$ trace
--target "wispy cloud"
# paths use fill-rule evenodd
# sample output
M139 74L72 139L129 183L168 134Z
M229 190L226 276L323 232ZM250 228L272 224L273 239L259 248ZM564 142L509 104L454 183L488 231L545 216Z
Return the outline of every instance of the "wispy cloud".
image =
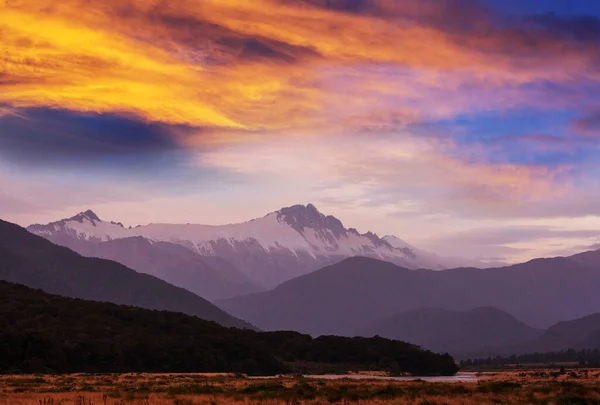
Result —
M200 165L211 165L267 178L282 177L305 184L326 185L320 189L335 193L341 198L346 185L352 184L354 191L349 198L382 205L398 202L413 201L401 212L410 216L427 215L432 212L465 217L506 216L511 217L525 215L526 210L533 213L540 201L566 198L572 190L572 185L564 175L568 168L503 164L492 164L485 162L469 162L449 157L447 152L455 146L451 141L419 137L403 134L371 137L347 135L322 139L303 140L300 144L292 140L263 142L231 146L201 155Z
M431 239L431 243L456 245L459 244L471 246L475 248L482 245L503 245L542 239L573 238L596 238L600 237L600 230L573 230L548 226L508 226L510 227L483 228L471 229L471 230L439 235Z
M506 13L490 6L494 1L449 0L206 0L202 1L112 0L93 2L78 0L13 0L0 4L0 163L26 169L27 173L47 170L95 177L122 190L143 177L139 195L148 194L151 200L165 191L189 198L189 189L200 190L208 184L218 184L248 196L257 189L275 199L273 190L285 188L287 198L302 198L350 209L356 217L374 207L399 224L443 218L459 221L514 221L599 215L600 144L597 139L600 129L596 94L600 91L600 21L596 14ZM486 255L506 257L532 248L503 245ZM23 198L8 199L4 191L0 207L16 207ZM12 181L8 189L25 191Z

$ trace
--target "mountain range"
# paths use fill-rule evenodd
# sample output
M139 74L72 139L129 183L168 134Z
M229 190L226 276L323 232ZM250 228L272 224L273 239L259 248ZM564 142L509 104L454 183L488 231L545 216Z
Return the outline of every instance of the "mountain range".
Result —
M312 204L291 206L247 222L219 226L188 224L153 224L126 228L120 223L103 221L92 211L83 212L73 217L43 225L37 224L29 226L28 230L57 244L68 247L83 255L107 258L126 264L139 271L156 275L176 285L183 285L210 299L225 298L275 287L279 284L349 257L360 256L375 258L410 268L444 269L464 265L478 265L476 262L453 258L443 258L415 247L394 236L380 237L370 232L362 234L355 229L346 227L335 217L323 214ZM164 263L187 262L178 271L164 266ZM145 259L150 256L164 257L166 249L170 258L149 262ZM137 255L128 247L136 243L145 252ZM193 259L188 253L171 245L180 245L197 254ZM208 257L221 259L221 263L209 262ZM143 238L148 242L131 241L130 238ZM195 279L189 273L203 273ZM180 253L183 257L175 258Z
M254 328L250 324L231 316L208 301L183 288L176 287L156 277L139 273L119 263L103 259L83 257L67 248L56 245L27 231L17 225L0 220L0 280L16 283L43 290L49 293L76 298L135 306L151 309L179 312L216 322L225 326L244 328Z
M265 330L292 330L312 335L377 336L406 341L434 351L451 353L459 358L517 354L543 350L549 351L600 346L600 319L592 315L600 309L600 296L595 289L600 283L600 250L581 253L573 256L538 259L510 266L492 268L460 267L466 260L440 257L414 247L394 236L381 237L369 232L362 234L351 228L345 228L337 218L322 214L311 204L288 207L249 222L221 226L162 224L126 227L119 223L102 221L92 210L46 225L30 225L27 230L56 244L68 247L90 259L69 252L80 260L77 266L88 271L100 262L129 271L116 288L107 285L111 279L92 272L92 283L84 275L49 271L45 263L64 257L64 251L56 251L31 266L27 261L38 254L28 249L30 242L23 239L21 246L25 252L17 259L11 250L0 244L0 277L63 295L178 311L213 320L228 326L248 327L252 324ZM166 308L162 291L151 299L139 292L139 283L149 283L140 275L167 281L160 287L169 291L178 306ZM137 301L123 301L122 283L133 288ZM2 260L26 271L2 271ZM197 309L189 307L190 295L203 302ZM208 298L226 313L199 297ZM93 290L103 284L101 293ZM40 243L38 237L31 247Z
M439 271L406 269L384 261L360 257L347 259L309 274L284 283L270 291L216 301L221 308L266 330L292 329L315 335L325 334L354 335L376 322L403 312L428 307L462 311L484 306L492 306L510 314L534 328L545 328L559 321L573 319L597 312L600 307L600 295L596 289L600 284L600 272L597 267L567 258L538 259L507 267L486 269L462 268ZM600 255L598 251L590 254L590 258Z

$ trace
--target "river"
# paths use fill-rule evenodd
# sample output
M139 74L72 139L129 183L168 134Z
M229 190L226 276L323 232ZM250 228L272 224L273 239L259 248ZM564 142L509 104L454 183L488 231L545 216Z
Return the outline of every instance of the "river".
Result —
M458 382L462 383L467 382L477 382L481 380L481 378L477 376L477 373L469 372L460 372L452 376L408 376L396 377L360 374L337 374L315 375L304 375L303 378L316 379L336 380L340 379L363 380L411 381L420 380L430 382L438 382L447 383ZM249 377L253 379L265 379L272 378L274 377Z

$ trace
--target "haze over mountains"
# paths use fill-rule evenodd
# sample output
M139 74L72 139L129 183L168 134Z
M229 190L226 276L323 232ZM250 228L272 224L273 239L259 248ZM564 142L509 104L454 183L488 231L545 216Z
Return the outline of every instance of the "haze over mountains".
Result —
M357 333L363 336L378 336L410 342L416 342L420 345L433 351L443 353L456 353L460 351L487 348L497 346L519 344L536 339L542 334L542 330L532 328L509 314L496 308L487 306L461 311L443 309L439 308L422 308L399 313L387 318L379 320Z
M481 269L463 268L440 271L405 269L390 263L368 258L355 257L287 282L270 291L218 301L220 307L267 330L288 329L292 328L312 335L327 334L353 335L379 319L385 319L401 312L428 307L435 307L450 310L468 310L483 306L491 306L507 312L534 328L545 328L559 321L573 319L597 312L600 307L598 288L600 284L600 272L596 266L589 266L568 258L537 259L529 262L501 268Z
M110 240L98 243L76 243L76 251L85 256L102 258L115 261L139 272L155 276L177 286L183 287L207 299L226 298L249 293L262 291L265 289L255 284L243 273L230 263L218 257L202 256L181 245L165 242L157 242L138 236L126 238Z
M595 313L579 318L567 321L558 322L541 333L536 338L525 341L523 338L520 342L511 341L506 341L499 345L483 347L478 348L474 346L469 348L459 349L451 351L452 355L459 359L487 358L487 357L520 355L536 353L554 353L569 350L593 350L600 349L600 313Z
M370 232L362 234L352 228L346 228L337 218L320 213L313 204L283 208L264 217L243 223L218 226L187 224L153 224L126 228L120 223L103 221L93 212L87 211L70 218L44 225L30 225L28 230L53 242L70 248L83 255L109 258L128 265L137 270L158 276L176 285L184 285L209 298L222 298L274 287L280 283L311 272L349 257L358 256L370 257L391 262L407 268L445 269L462 265L477 265L473 261L451 258L443 258L414 247L395 236L380 237ZM198 286L199 281L191 282L190 276L177 275L155 263L148 263L143 259L148 256L150 250L158 250L152 255L163 256L168 249L170 257L166 262L171 262L178 253L176 248L165 244L157 245L158 241L183 246L203 257L192 259L187 252L179 250L183 257L174 261L197 262L195 266L210 274L209 266L225 279L218 280L219 275L212 271L213 282L205 279L206 289ZM128 247L123 247L121 243L142 245L142 241L117 242L131 237L142 237L150 241L143 247L148 253L134 256ZM229 263L208 263L207 257L218 257ZM240 278L234 267L246 276ZM199 265L203 261L206 266Z
M225 326L233 326L241 328L252 328L252 325L231 316L204 299L182 288L176 287L155 277L137 272L115 262L103 259L83 257L67 248L55 245L48 241L31 233L16 225L0 220L0 280L22 284L29 287L41 289L49 293L70 297L135 306L144 308L180 312L217 322Z

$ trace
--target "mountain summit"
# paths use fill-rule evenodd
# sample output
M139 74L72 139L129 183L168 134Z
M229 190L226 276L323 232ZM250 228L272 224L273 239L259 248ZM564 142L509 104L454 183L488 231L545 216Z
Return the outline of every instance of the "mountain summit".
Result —
M85 254L82 244L99 243L132 237L142 237L155 242L167 242L183 246L200 255L222 258L236 267L257 285L272 287L290 279L306 274L349 257L364 256L391 262L407 268L441 269L456 266L455 260L445 265L445 259L428 252L420 250L395 237L381 238L371 232L362 234L352 228L346 228L339 219L322 213L312 204L286 207L260 218L242 223L217 226L193 224L167 224L155 223L126 229L119 224L102 221L90 210L71 218L45 225L33 225L28 228L31 232L47 238L55 243L62 244Z
M319 212L319 211L314 205L309 203L308 205L296 205L282 209L277 212L278 218L283 220L298 232L303 232L305 228L322 229L329 229L337 236L343 234L344 228L341 222L336 218L332 216L326 216Z
M85 211L80 213L76 215L69 219L69 220L78 222L91 221L92 223L97 222L102 222L98 216L91 210L87 210Z

